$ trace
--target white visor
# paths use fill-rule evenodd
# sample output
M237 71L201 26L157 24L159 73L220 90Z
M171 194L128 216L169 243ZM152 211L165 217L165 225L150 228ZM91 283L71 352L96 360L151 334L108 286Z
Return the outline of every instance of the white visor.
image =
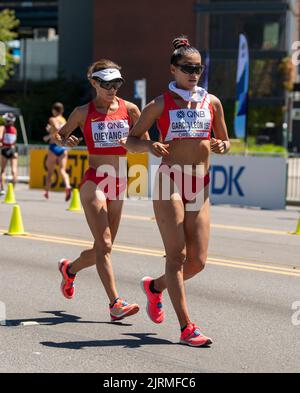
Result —
M119 70L114 68L107 68L93 73L92 76L93 77L97 77L106 82L117 79L123 79Z
M6 121L11 122L15 122L16 118L14 114L10 113L6 113L1 117Z

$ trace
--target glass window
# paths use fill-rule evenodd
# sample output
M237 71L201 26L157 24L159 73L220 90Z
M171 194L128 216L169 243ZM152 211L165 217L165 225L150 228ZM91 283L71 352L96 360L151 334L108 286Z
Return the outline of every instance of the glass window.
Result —
M268 59L258 59L250 61L249 94L251 98L258 98L279 97L283 95L283 76L280 71L280 60ZM236 92L236 79L237 59L228 60L212 59L210 65L209 92L223 98L234 99Z
M249 48L253 50L285 50L285 14L239 14L217 15L212 14L210 17L210 46L211 50L225 50L236 49L238 46L238 41L239 33L244 32L248 38Z

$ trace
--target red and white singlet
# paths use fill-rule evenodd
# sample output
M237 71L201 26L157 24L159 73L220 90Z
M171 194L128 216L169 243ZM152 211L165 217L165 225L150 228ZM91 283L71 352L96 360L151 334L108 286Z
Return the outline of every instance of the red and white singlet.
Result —
M109 114L103 114L97 111L94 102L90 102L87 116L84 128L84 136L89 154L96 155L126 155L126 149L119 144L118 140L128 136L131 123L131 121L124 99L118 98L119 107L116 112Z
M15 145L17 140L17 131L15 127L11 126L5 126L5 128L2 140L3 146L3 147L8 148L9 148Z
M157 125L162 137L163 142L166 142L174 140L189 139L193 139L210 140L213 121L213 107L208 93L203 88L203 99L198 103L196 109L184 108L180 108L177 104L169 91L164 93L164 109L162 115L157 121Z

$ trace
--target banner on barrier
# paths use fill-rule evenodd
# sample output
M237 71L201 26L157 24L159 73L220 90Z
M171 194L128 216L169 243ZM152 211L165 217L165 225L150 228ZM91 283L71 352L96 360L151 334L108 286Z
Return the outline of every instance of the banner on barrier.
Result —
M268 209L285 209L286 193L286 159L277 157L253 157L213 155L211 159L210 174L210 198L213 204L226 204L248 206L255 206ZM140 154L127 154L128 182L128 196L151 197L151 182L155 175L154 171L162 160L146 153ZM47 172L46 166L47 150L31 150L30 155L30 188L44 188ZM78 188L88 166L88 156L86 151L78 150L69 151L67 169L72 187ZM64 190L64 184L57 165L52 180L52 190Z
M213 155L211 163L211 173L210 171L211 183L210 196L212 203L219 204L226 204L248 206L255 206L267 209L284 209L286 198L286 159L278 157L254 157L232 156L221 156Z
M212 155L211 159L210 174L210 199L213 204L225 204L247 206L254 206L269 209L284 209L286 201L286 182L287 172L286 159L278 157L253 157L222 155ZM152 166L159 165L161 159L151 156L150 162Z
M47 158L48 150L30 150L30 171L29 184L30 188L38 188L43 189L45 186L47 171L46 162ZM85 151L77 150L72 150L68 152L68 159L67 170L69 174L71 186L75 188L78 188L84 175L84 174L88 167L88 156ZM58 164L54 171L52 178L51 190L59 191L64 189L64 183L62 178L59 172Z
M148 164L148 153L143 153L139 154L127 154L128 177L128 189L130 192L130 196L148 196L147 172ZM43 189L45 186L47 171L46 163L48 150L44 149L40 150L30 150L30 171L29 184L30 188ZM86 151L82 150L69 150L68 155L67 172L69 173L71 186L74 188L78 188L83 178L85 172L88 168L88 155ZM57 165L53 174L52 179L51 190L56 191L60 191L64 189L64 183L59 171L59 166Z

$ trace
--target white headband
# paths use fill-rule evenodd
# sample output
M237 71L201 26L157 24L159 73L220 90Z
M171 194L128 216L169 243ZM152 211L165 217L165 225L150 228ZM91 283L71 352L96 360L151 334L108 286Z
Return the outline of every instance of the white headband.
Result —
M104 81L110 81L116 79L123 79L119 70L114 68L107 68L93 73L92 76L93 77L97 77Z

